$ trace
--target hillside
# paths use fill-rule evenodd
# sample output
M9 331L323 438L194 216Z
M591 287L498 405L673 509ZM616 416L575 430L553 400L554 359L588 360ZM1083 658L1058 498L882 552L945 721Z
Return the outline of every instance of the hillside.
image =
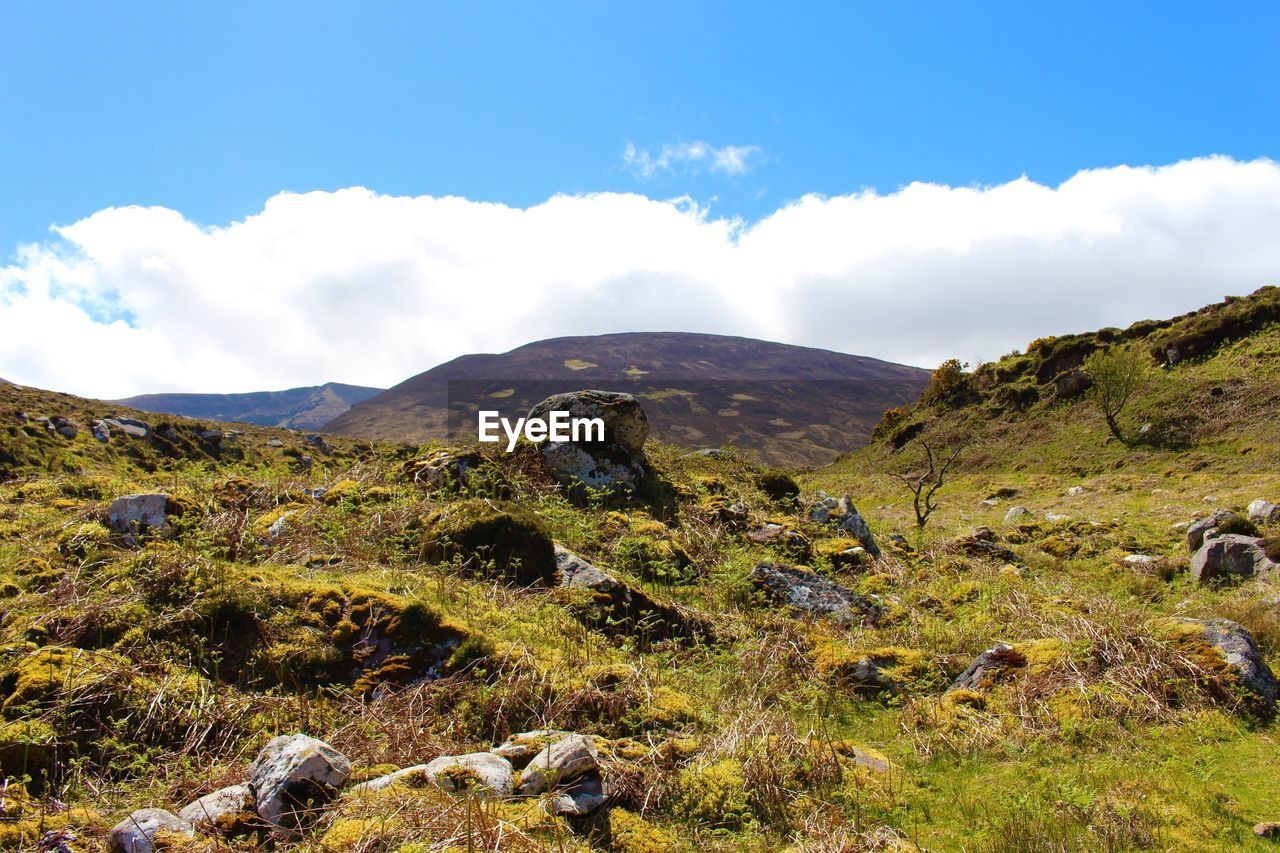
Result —
M147 412L172 414L230 422L242 422L268 426L288 427L301 430L316 430L343 414L351 407L380 393L382 389L336 383L327 383L323 385L295 388L282 391L226 394L178 393L145 394L118 401L123 404Z
M770 464L796 466L822 464L865 441L883 410L915 401L928 375L926 371L863 357L735 337L676 333L628 333L553 339L529 344L503 354L466 355L427 371L351 408L325 428L337 434L381 440L419 442L450 436L457 440L474 440L478 408L497 409L509 417L523 416L534 404L555 393L590 387L626 391L642 398L657 439L688 448L732 446L755 453Z
M1257 574L1198 580L1187 536L1230 541L1190 522L1280 495L1280 292L1267 290L1177 319L1044 341L970 372L940 370L921 403L887 415L869 445L795 478L735 454L699 455L651 439L630 461L650 469L653 481L640 492L578 495L560 484L539 448L424 448L158 416L50 392L0 384L0 822L0 849L93 850L165 809L176 814L159 843L183 850L373 850L850 851L1271 850L1280 812L1274 670L1280 659L1280 511L1215 524L1261 537ZM1119 419L1130 444L1115 441L1074 373L1085 349L1136 346L1151 374ZM923 442L941 451L966 442L922 532L896 473L918 469ZM278 790L299 812L281 815L270 784L291 743L312 775Z

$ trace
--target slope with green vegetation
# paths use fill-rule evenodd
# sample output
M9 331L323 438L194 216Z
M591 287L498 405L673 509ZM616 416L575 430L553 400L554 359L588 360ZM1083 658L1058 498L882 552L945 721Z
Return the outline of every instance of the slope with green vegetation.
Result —
M644 499L568 493L549 476L533 446L509 454L304 438L286 430L157 419L103 403L0 385L0 770L7 779L0 810L0 846L31 850L51 831L70 849L99 849L112 826L138 807L171 809L247 777L253 756L275 735L303 732L325 740L352 760L348 789L318 814L292 850L864 850L1266 849L1253 826L1280 819L1275 723L1223 655L1182 617L1231 619L1248 629L1265 658L1280 660L1280 578L1268 575L1202 584L1189 576L1184 521L1264 497L1280 503L1276 410L1280 407L1280 320L1224 329L1215 345L1152 371L1116 417L1127 444L1114 438L1076 370L1091 351L1118 343L1152 350L1168 336L1212 325L1213 311L1145 328L1044 342L971 372L944 367L919 406L887 415L870 446L797 480L730 454L691 454L650 441L646 451L658 483ZM611 804L589 820L548 815L549 795L489 799L412 783L358 796L350 785L443 756L486 751L512 734L548 728L584 733L597 750ZM942 458L960 449L922 529L899 474L915 475L926 443ZM110 507L120 495L166 493L164 528L112 530ZM566 585L552 543L608 573L614 584ZM265 842L249 823L242 836L169 840L184 849L252 849ZM90 424L149 417L145 435L93 436ZM1214 310L1269 311L1274 290ZM777 593L788 576L805 584L787 604ZM881 557L854 521L857 512L870 526Z

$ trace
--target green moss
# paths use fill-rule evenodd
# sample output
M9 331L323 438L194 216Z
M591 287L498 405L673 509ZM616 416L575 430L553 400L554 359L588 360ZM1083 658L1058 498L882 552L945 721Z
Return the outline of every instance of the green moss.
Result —
M484 574L496 574L520 584L553 583L556 571L552 541L544 525L536 515L513 503L476 499L454 502L421 520L422 537L419 552L420 559L439 562L457 559L465 569Z
M611 849L620 853L667 853L677 848L678 842L675 833L625 809L615 808L610 811L610 827Z
M732 759L724 759L710 764L695 764L681 771L677 777L669 801L671 814L677 819L688 823L719 829L739 830L754 823L754 818L749 803L741 763Z

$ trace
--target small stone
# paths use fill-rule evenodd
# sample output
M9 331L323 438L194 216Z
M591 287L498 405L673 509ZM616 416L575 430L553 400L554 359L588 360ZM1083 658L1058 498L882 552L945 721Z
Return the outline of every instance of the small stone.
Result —
M1148 566L1156 562L1156 558L1149 555L1135 554L1131 554L1123 558L1123 562L1128 565L1133 567Z
M1004 520L1006 524L1011 524L1016 523L1026 516L1030 516L1031 512L1025 506L1017 505L1009 509L1004 516Z
M1085 490L1083 486L1076 485L1068 488L1067 493L1068 496L1078 496L1084 494Z
M109 837L109 846L117 853L150 853L156 848L154 843L158 833L173 834L193 838L196 830L192 824L163 809L155 808L145 808L133 812L111 830Z
M1280 521L1280 506L1263 499L1256 499L1249 504L1247 510L1248 519L1254 523L1265 524Z
M223 788L201 797L182 808L178 814L179 818L199 827L213 829L220 829L221 820L227 816L254 811L254 801L253 792L247 784L239 784Z
M109 428L116 429L133 438L146 438L150 432L150 427L143 421L125 417L109 417L103 421Z
M980 505L990 508L993 507L998 506L1000 502L999 499L990 498L981 501Z
M1045 516L1046 520L1052 523L1062 523L1071 520L1071 516L1063 514L1049 512Z
M272 438L267 440L264 444L268 447L277 448L283 447L284 443L280 438Z

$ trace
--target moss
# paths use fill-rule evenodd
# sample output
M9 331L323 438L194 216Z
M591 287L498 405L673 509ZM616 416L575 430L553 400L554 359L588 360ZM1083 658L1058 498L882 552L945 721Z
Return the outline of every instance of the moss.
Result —
M1218 535L1223 535L1227 534L1257 537L1260 533L1256 525L1244 516L1232 515L1220 523L1217 528Z
M654 727L663 728L673 728L696 720L698 716L698 706L689 695L661 685L654 690L649 700L634 712L637 727L644 730Z
M659 540L638 536L629 536L621 539L615 544L614 561L619 568L656 583L673 584L686 584L697 578L698 573L687 554L676 544L668 540Z
M360 484L350 479L345 479L337 482L327 489L322 498L322 502L328 506L333 506L343 502L349 502L354 503L360 501L362 490Z
M320 839L320 846L323 850L344 853L354 850L367 851L374 851L387 849L378 837L385 825L385 820L360 819L355 818L343 818L335 821Z
M967 689L959 688L947 692L941 700L944 705L952 707L967 707L979 710L985 709L988 699L981 693Z
M776 470L771 470L760 473L756 479L756 485L768 498L774 501L787 503L792 502L799 496L800 488L792 476L784 471Z
M53 646L37 649L23 660L10 675L14 685L3 706L6 710L32 703L49 701L60 692L74 690L99 682L107 681L122 672L128 672L128 662L108 653Z
M36 776L50 769L57 745L57 734L50 724L41 720L21 720L12 722L0 723L0 773L10 777Z
M1025 660L1028 672L1033 675L1039 675L1052 670L1067 660L1070 653L1070 645L1065 641L1058 638L1043 638L1018 643L1014 645L1014 651Z
M1065 559L1075 554L1080 546L1079 540L1068 532L1053 534L1041 540L1037 545L1042 551L1060 559Z
M679 845L674 833L623 808L615 808L610 811L610 829L611 849L620 853L668 853Z
M423 535L419 551L420 559L441 562L457 558L466 569L485 574L494 573L520 584L553 583L556 571L552 541L542 521L533 513L513 503L476 499L469 499L450 504L420 521Z
M888 689L899 692L924 686L930 675L927 656L919 650L893 646L864 649L851 648L843 639L824 639L814 643L813 656L815 668L820 675L832 681L858 687L877 689Z
M711 764L696 764L684 769L677 777L670 799L670 811L675 818L693 824L721 829L738 830L753 824L754 818L750 807L741 763L732 759L724 759Z

